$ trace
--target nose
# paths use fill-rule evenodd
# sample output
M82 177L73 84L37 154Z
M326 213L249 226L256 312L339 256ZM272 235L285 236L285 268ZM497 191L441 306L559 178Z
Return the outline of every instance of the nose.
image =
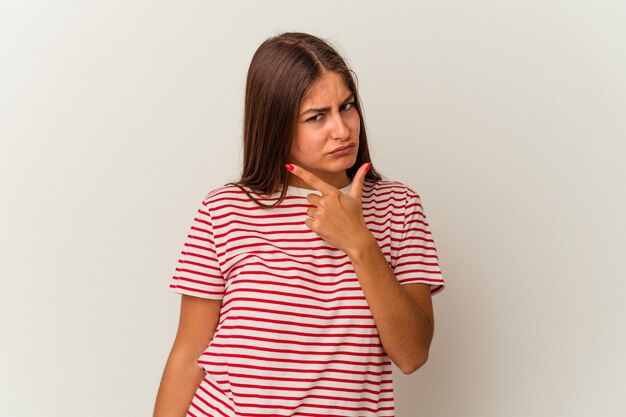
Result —
M331 129L331 134L334 139L348 139L350 132L348 126L343 118L343 113L339 112L334 112L332 119L333 121Z

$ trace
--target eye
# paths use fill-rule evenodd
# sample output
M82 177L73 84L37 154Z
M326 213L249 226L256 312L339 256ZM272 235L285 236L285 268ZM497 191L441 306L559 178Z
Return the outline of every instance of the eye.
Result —
M353 101L345 104L344 105L344 110L348 110L352 109L355 105L355 102Z
M315 123L319 121L323 115L320 113L306 120L308 122Z

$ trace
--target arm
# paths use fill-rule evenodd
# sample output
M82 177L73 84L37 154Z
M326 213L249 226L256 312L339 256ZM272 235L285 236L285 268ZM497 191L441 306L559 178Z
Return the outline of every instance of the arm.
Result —
M408 284L404 286L398 282L373 236L354 250L348 253L372 314L378 330L384 350L393 362L406 374L411 374L426 362L434 330L434 321L430 287L426 284Z
M205 374L203 370L197 365L197 360L212 339L219 320L221 304L221 300L215 300L185 295L181 296L180 315L178 329L174 343L166 363L156 399L153 417L182 417L186 415L192 399Z
M366 173L371 163L364 163L354 176L350 192L346 195L308 171L296 165L288 164L287 168L294 174L322 193L322 197L313 193L307 195L307 200L313 205L307 209L308 217L304 222L311 230L335 247L342 250L349 256L378 330L383 348L392 361L406 374L412 373L426 362L434 329L434 322L430 288L428 284L417 283L403 288L380 249L376 240L368 228L362 212L362 190ZM403 233L402 241L412 238L424 240L422 236L427 233L427 224L421 219L426 217L418 210L421 206L418 195L412 191L411 196L412 202L406 208L417 207L408 212L404 222L405 230L408 221L412 224L420 224L419 229L411 230L410 234ZM421 252L412 250L405 257L422 256ZM425 250L434 250L434 246Z

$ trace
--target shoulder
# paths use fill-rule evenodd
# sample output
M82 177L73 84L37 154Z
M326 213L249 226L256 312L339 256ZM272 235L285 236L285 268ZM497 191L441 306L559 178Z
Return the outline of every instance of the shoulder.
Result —
M415 190L410 186L400 181L388 179L385 179L376 181L365 178L363 186L363 196L380 196L384 195L387 196L391 195L399 199L404 199L419 198L419 196Z
M206 192L202 202L203 206L207 206L233 199L241 198L241 196L245 194L242 188L243 188L249 191L245 186L240 187L234 184L227 184L213 188Z

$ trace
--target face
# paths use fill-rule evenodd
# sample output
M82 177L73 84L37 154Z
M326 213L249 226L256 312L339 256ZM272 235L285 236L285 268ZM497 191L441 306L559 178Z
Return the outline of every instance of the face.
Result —
M354 165L359 145L360 121L359 114L355 106L355 98L346 85L340 75L329 71L324 74L301 100L288 162L298 165L311 172L326 182L338 188L346 186L350 181L345 170ZM289 185L311 189L311 187L294 174L289 176ZM339 148L347 145L354 145L351 149L341 152L332 152Z

